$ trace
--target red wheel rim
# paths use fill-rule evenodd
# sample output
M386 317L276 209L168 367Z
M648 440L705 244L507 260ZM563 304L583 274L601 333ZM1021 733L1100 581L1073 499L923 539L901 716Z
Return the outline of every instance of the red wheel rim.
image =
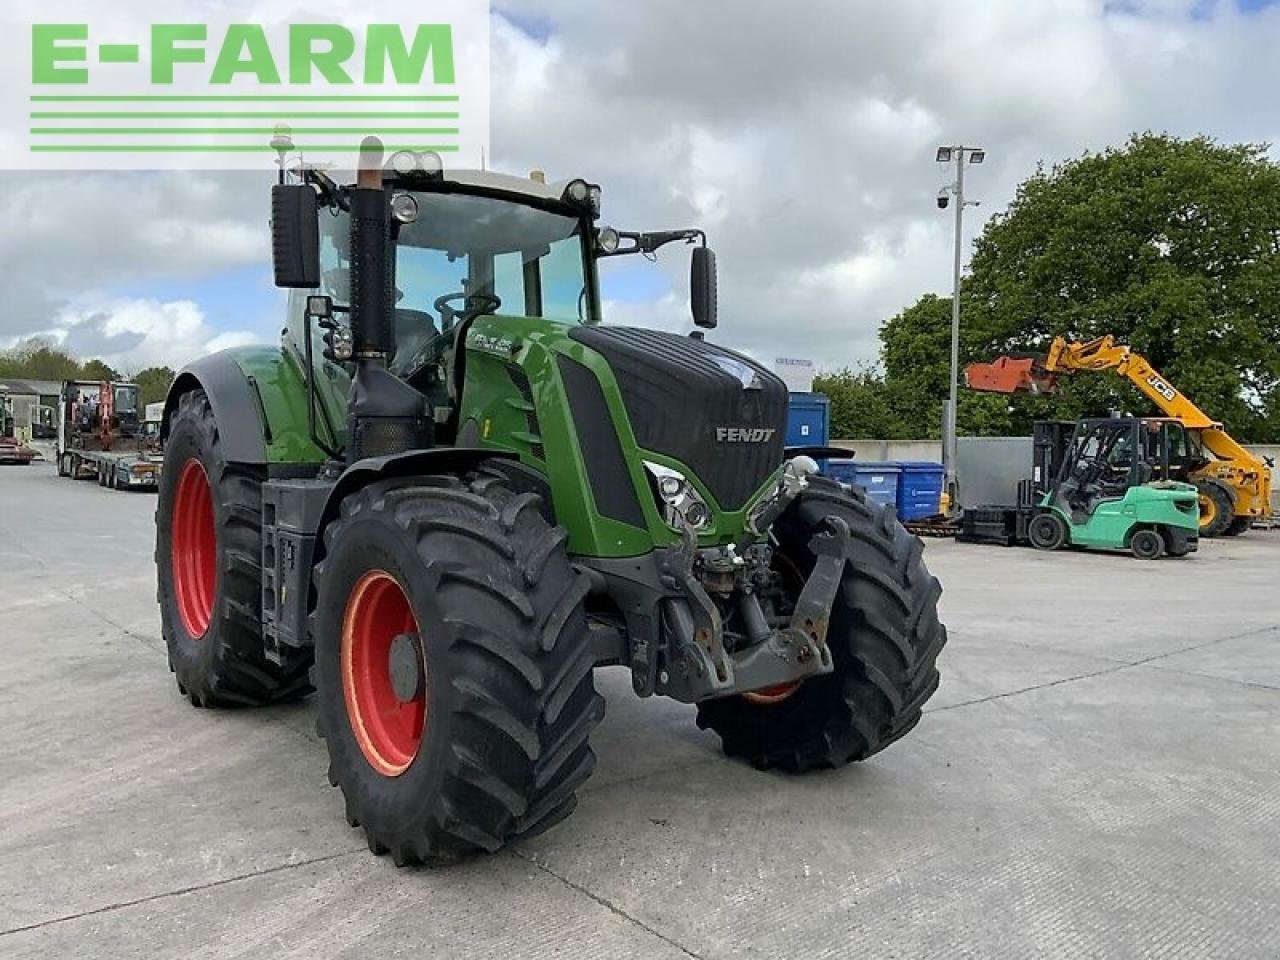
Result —
M185 629L192 638L199 639L207 633L212 617L216 585L216 535L211 493L206 471L199 460L192 458L183 466L179 479L173 511L171 536L172 568L178 611Z
M770 705L782 702L790 697L800 687L800 681L791 681L767 686L760 689L742 694L743 698L754 704L761 705Z
M425 662L420 687L412 699L401 702L393 686L389 663L393 639L402 634L420 634L409 600L397 580L381 569L366 572L355 585L348 600L343 622L340 659L345 702L352 731L370 766L389 778L403 774L418 754L426 724L427 708Z

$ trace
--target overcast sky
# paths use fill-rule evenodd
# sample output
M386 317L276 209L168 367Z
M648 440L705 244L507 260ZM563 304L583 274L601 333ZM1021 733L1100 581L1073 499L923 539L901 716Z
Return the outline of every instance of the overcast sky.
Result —
M492 168L522 174L536 166L556 179L580 175L604 185L604 221L626 229L703 226L720 258L721 325L715 339L761 357L808 357L825 369L875 359L877 326L925 292L949 292L952 219L933 200L950 173L933 162L938 143L961 141L985 146L989 161L971 172L967 241L1035 167L1122 142L1134 130L1211 135L1227 142L1280 140L1280 9L1267 0L1041 0L762 2L758 0L646 0L634 4L588 0L495 0L492 24ZM4 288L0 348L30 334L52 335L82 356L98 355L131 372L153 363L181 364L210 349L276 338L283 319L279 297L270 284L266 225L270 174L9 174L0 198L0 251ZM605 277L608 320L687 330L687 252L667 247L660 264L610 263Z

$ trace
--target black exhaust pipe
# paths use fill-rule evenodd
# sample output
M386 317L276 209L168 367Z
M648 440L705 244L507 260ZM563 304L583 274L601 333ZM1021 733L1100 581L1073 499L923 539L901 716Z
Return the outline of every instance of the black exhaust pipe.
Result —
M394 240L388 194L382 183L382 143L374 136L362 141L356 188L350 192L351 304L350 320L356 367L349 400L348 458L350 462L433 446L433 423L422 394L387 370L395 354L394 299L395 283Z

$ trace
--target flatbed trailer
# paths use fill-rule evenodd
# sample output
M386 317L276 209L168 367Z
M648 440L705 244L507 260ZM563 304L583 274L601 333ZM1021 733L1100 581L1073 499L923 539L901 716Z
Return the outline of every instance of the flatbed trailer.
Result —
M149 436L139 416L137 384L76 380L64 382L60 404L57 445L58 475L75 479L96 479L101 486L117 489L158 489L163 459L156 437Z
M59 474L77 479L96 479L101 486L117 489L157 489L163 461L163 454L135 450L117 451L80 450L68 450L59 460Z

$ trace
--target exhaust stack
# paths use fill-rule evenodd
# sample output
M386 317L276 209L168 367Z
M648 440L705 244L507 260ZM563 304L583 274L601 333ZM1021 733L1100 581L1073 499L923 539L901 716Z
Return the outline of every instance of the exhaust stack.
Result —
M356 186L350 193L351 303L350 319L356 368L350 393L348 455L351 462L371 457L384 456L433 446L433 425L423 395L386 369L396 350L394 320L394 236L388 194L383 187L383 145L377 137L367 137L361 144Z

